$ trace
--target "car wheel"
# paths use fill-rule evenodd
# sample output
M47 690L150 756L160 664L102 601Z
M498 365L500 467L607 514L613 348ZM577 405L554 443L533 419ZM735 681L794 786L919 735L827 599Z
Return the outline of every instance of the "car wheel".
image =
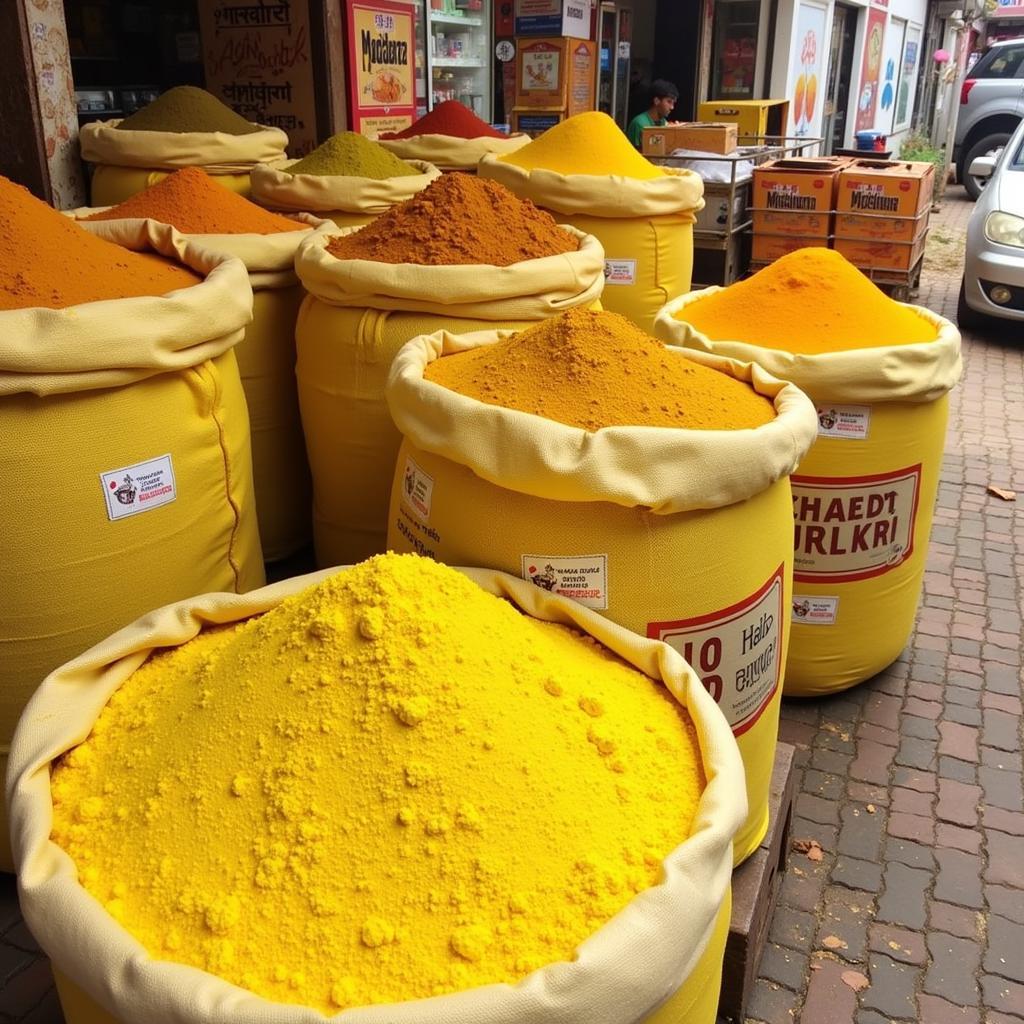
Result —
M975 310L967 304L965 292L965 279L962 278L958 297L957 310L957 323L961 331L967 330L974 331L983 329L989 324L989 319L986 315Z
M973 176L968 172L973 161L978 157L988 155L995 155L1009 140L1011 133L1007 132L993 132L976 141L966 153L963 163L962 183L971 199L976 200L988 179Z

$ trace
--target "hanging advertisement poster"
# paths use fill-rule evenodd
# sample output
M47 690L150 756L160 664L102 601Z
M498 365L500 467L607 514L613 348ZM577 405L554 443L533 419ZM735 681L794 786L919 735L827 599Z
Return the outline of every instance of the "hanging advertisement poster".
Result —
M887 15L885 10L872 6L867 10L867 22L860 79L860 88L857 99L855 127L855 131L873 130L879 96L879 79L882 65L883 43Z
M564 65L565 39L520 41L518 56L519 69L517 99L517 106L560 108L565 106L564 85Z
M254 5L244 0L213 0L199 5L200 30L206 89L248 120L284 130L289 136L288 153L299 158L317 145L313 71L309 32L309 8L306 0L280 0L276 3Z
M399 131L411 125L415 114L415 94L414 9L408 5L387 0L347 0L347 55L350 97L351 129L373 138L384 132Z
M793 134L797 136L819 135L820 131L821 106L818 102L820 87L824 79L824 64L828 51L825 39L827 9L826 4L804 0L799 6L795 39L795 49L788 95L792 97L791 111L794 127Z
M907 29L903 55L903 61L897 95L894 129L897 130L908 126L913 105L917 74L917 65L920 46L921 26L911 25Z
M885 37L879 93L879 103L875 127L880 131L888 133L892 131L896 112L897 92L903 53L903 46L906 29L906 21L892 16Z

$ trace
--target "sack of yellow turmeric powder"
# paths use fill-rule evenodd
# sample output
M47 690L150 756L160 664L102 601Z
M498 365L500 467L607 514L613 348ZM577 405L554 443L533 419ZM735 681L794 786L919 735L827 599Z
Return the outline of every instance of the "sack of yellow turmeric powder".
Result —
M853 297L839 301L825 280L814 294L799 288L788 326L774 323L779 310L770 297L749 303L751 318L729 315L729 326L713 341L688 322L700 299L726 295L728 289L705 289L673 300L660 312L655 329L661 339L692 349L756 362L802 388L816 405L818 440L792 476L795 558L792 637L784 688L786 696L817 696L846 689L882 670L899 656L911 634L923 581L933 509L939 483L948 411L948 394L961 375L960 336L954 324L927 309L893 303L852 267L838 268L836 274L849 273ZM831 251L806 249L795 255L800 263L837 260ZM843 339L848 322L857 315L865 320L861 339ZM833 319L837 326L817 334L811 321ZM908 330L927 340L901 341Z
M242 135L222 132L172 131L144 131L118 128L120 121L97 121L82 126L79 136L82 158L94 165L91 183L91 204L96 207L114 205L158 182L174 170L190 166L201 167L227 188L245 196L250 195L250 172L256 165L280 163L286 158L287 135L279 128L256 126L257 130Z
M254 167L251 174L253 200L271 210L313 213L331 220L340 227L357 227L367 224L397 204L403 202L422 190L442 172L428 161L408 161L418 172L395 177L375 178L336 174L291 174L287 169L297 161L289 161L275 166L261 165Z
M690 289L693 259L693 225L703 204L703 181L692 171L656 166L640 156L615 123L605 114L590 111L558 124L528 146L511 154L485 156L479 164L478 175L499 181L520 196L555 214L556 218L600 239L605 251L605 289L602 301L603 307L626 316L643 329L651 331L656 313L668 300Z
M310 238L299 249L295 268L309 296L301 308L296 331L298 392L308 455L313 477L313 529L318 565L346 564L385 550L387 511L394 461L401 440L384 402L384 386L394 353L414 335L438 330L465 331L494 326L521 327L566 309L598 303L603 287L603 252L597 239L567 227L577 250L498 266L466 256L456 264L435 263L427 252L432 239L404 241L424 254L420 263L334 257L323 237ZM479 232L481 227L459 215L452 230ZM469 179L457 184L472 191L497 187ZM431 188L446 187L455 175L438 178ZM394 208L386 217L406 214L408 204ZM341 229L341 239L359 237L350 229ZM436 203L437 215L444 218L445 203Z
M732 837L744 816L742 765L727 725L693 671L671 647L617 627L594 611L506 575L482 570L455 570L396 555L374 561L402 563L393 583L353 582L352 596L368 609L356 634L350 606L311 595L373 565L291 579L244 595L206 594L152 612L53 673L38 690L18 726L8 784L21 903L29 928L52 963L68 1024L145 1020L148 1024L202 1024L213 1006L220 1024L305 1024L345 1008L347 1018L424 1024L714 1024L729 917ZM481 734L476 757L565 760L569 749L584 748L579 757L611 756L607 745L634 721L617 704L579 698L579 706L558 685L571 686L567 671L549 676L537 665L523 699L546 702L543 713L592 741L524 752L520 734L509 751L508 730L477 718L475 697L450 723L450 698L458 700L459 673L449 674L431 650L464 624L474 642L557 622L593 640L665 688L693 721L705 788L686 797L694 815L669 853L638 845L627 875L658 880L631 882L624 892L618 881L623 867L565 851L586 848L587 837L562 834L538 858L551 874L515 868L519 843L487 826L513 814L516 834L532 849L553 822L531 819L529 802L507 796L512 789L535 789L540 806L549 806L552 780L523 772L468 789L463 760L452 765L449 746L426 742L435 732ZM195 638L210 645L190 662L208 676L217 666L223 626L246 630L235 642L253 667L230 678L253 694L252 713L241 715L221 693L203 696L201 681L178 672L163 683L193 693L184 738L174 715L174 737L162 736L153 728L168 717L150 701L166 704L159 691L158 664ZM394 720L384 704L375 707L377 684L391 693L396 682L380 659L380 680L370 688L368 718L333 721L309 711L309 700L341 703L358 688L342 683L347 670L331 650L355 644L345 664L371 661L374 645L396 647L396 637L409 637L408 657L423 667L417 678L424 689ZM133 767L148 777L154 768L167 776L142 794L124 794L100 771L102 793L79 801L68 789L66 772L101 768L103 753L93 743L112 739L140 713L162 756ZM338 765L317 765L317 757L378 755L387 764L396 756L384 747L416 742L419 758L379 796L370 798L375 811L332 789L314 793ZM77 849L89 844L88 835L143 835L123 856L134 858L160 847L152 869L131 870L123 883L89 862L73 863L62 819L66 811L87 824L75 828ZM564 914L539 913L532 900L557 899L558 881L568 874L579 904L621 905L581 933L590 937L554 955L566 928L582 915L568 902ZM482 984L476 959L504 934L515 934L516 984ZM436 918L453 916L431 903L437 851L451 852L439 871L438 894L466 905L465 938L437 940ZM146 902L168 901L174 912L158 928L163 949L146 947L128 928ZM358 879L318 861L316 851L336 841L345 815L344 840L368 865ZM462 783L450 820L424 815L454 780ZM254 956L250 927L254 914L277 924ZM373 997L373 982L435 997ZM653 784L680 787L688 770L658 770ZM137 800L153 821L115 824ZM309 645L308 671L282 668L281 655L295 658ZM635 793L634 760L617 775L618 789ZM259 807L241 830L223 827L225 818ZM226 713L233 724L227 752L214 725ZM297 655L289 638L295 619L309 628ZM409 836L401 866L388 863L388 852ZM371 619L393 623L396 611L410 619L375 634ZM667 714L646 725L661 742ZM242 857L220 856L232 841L246 849ZM213 822L214 834L195 835L196 821ZM103 901L91 891L112 883L114 896ZM412 877L396 894L388 876ZM362 920L379 894L381 915ZM379 809L403 801L394 821ZM423 581L405 563L430 567ZM672 789L657 804L682 802ZM463 877L475 849L482 860ZM213 756L195 756L212 738ZM296 846L281 838L294 832L304 837ZM496 707L496 718L507 721L509 708ZM388 972L388 960L412 963ZM431 994L430 979L447 979Z
M334 224L307 214L296 214L294 228L273 233L182 233L184 237L211 251L237 257L245 264L253 292L253 317L235 351L250 418L256 508L264 561L273 562L288 557L309 542L311 530L311 485L302 431L295 380L295 324L304 292L293 269L298 245L310 234L326 234ZM201 174L194 202L205 211L223 203L226 226L236 203L251 204L214 184L210 178ZM91 227L98 236L117 240L121 220L94 220ZM80 222L98 214L109 215L117 208L82 208L71 213ZM149 190L132 198L132 207L144 203Z
M4 584L0 588L0 772L7 755L7 743L25 701L48 672L154 605L206 590L244 591L263 584L264 576L253 497L249 420L234 350L251 315L252 295L243 263L186 241L169 227L141 221L110 228L106 235L127 247L159 253L198 272L206 279L166 296L114 299L56 308L9 309L0 312L0 431L5 439L0 467L0 514L4 522L2 553ZM0 850L0 868L9 866L9 857Z
M789 473L813 441L815 421L812 406L802 393L754 366L699 353L690 361L648 338L619 350L632 325L610 314L573 311L520 332L437 333L409 341L394 361L386 393L393 420L404 437L395 468L388 525L388 549L419 552L450 564L473 564L500 569L577 600L633 631L665 641L684 654L717 700L734 732L744 759L749 815L734 844L737 863L756 850L768 826L768 800L786 655L793 552ZM506 341L504 365L482 368L476 377L482 401L427 378L450 359L485 357ZM630 406L623 417L608 419L624 402ZM633 412L658 425L637 425Z
M465 138L450 135L425 133L400 139L378 139L379 144L402 160L427 162L445 171L476 172L480 161L487 156L512 153L530 143L530 136L523 134L495 138L488 136Z

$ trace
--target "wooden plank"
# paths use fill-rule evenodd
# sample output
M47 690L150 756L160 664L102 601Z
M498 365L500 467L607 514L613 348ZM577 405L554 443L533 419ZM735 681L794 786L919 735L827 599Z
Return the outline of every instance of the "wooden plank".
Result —
M759 848L734 871L732 884L733 900L731 923L725 954L719 1014L729 1020L743 1022L746 1006L752 992L784 873L790 840L790 833L795 795L795 777L793 771L794 748L789 744L779 742L776 748L769 798L769 829Z

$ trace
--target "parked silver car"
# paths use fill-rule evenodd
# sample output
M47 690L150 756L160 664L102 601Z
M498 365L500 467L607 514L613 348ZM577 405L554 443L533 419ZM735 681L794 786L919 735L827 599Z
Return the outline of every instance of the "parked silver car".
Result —
M990 316L1024 322L1024 121L1022 121L998 157L978 156L969 168L970 173L987 181L968 222L965 251L965 266L958 306L958 322L963 329L984 326Z
M968 72L961 86L960 105L954 142L954 158L957 169L957 180L963 183L969 195L976 200L985 182L970 172L970 166L978 156L995 154L1006 142L1024 115L1024 38L995 42Z

